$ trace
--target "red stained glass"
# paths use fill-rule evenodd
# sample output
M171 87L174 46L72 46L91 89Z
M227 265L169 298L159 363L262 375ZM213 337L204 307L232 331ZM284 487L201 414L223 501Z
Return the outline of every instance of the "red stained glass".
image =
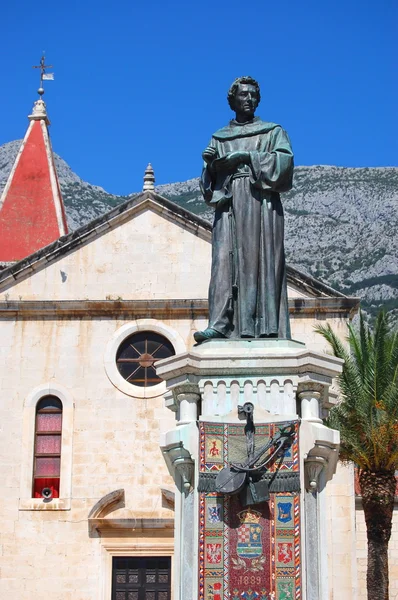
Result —
M59 477L60 473L60 457L37 457L35 463L35 476L50 477Z
M38 435L36 438L36 454L60 454L61 450L61 435Z
M38 413L36 423L36 432L55 431L61 431L62 425L62 413Z
M59 490L60 482L59 478L38 478L34 480L33 498L42 498L42 492L43 488L50 488L52 493L52 498L59 498Z
M49 395L42 398L38 403L36 408L35 431L35 445L34 450L35 454L33 480L33 489L32 493L34 498L43 498L50 502L52 498L59 498L61 450L62 414L62 403L56 396ZM43 488L50 488L51 492L50 496L43 496L42 493Z

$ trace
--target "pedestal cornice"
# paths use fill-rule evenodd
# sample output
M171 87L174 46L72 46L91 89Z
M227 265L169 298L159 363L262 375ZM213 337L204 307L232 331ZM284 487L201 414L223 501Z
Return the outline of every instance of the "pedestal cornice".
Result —
M244 401L250 401L274 414L300 414L296 409L296 394L311 392L320 394L319 409L329 409L335 403L328 393L334 377L341 373L343 361L333 356L308 350L304 344L291 340L214 340L195 347L192 351L170 357L158 362L156 366L157 374L167 382L166 406L173 411L178 411L180 393L185 388L190 394L195 393L202 398L202 415L225 414Z
M331 379L341 373L343 361L333 356L308 350L303 343L287 340L262 340L220 341L205 342L190 352L173 356L158 362L156 366L157 374L167 381L186 375L209 376L213 375L222 376L284 374L296 373L302 375L313 373Z

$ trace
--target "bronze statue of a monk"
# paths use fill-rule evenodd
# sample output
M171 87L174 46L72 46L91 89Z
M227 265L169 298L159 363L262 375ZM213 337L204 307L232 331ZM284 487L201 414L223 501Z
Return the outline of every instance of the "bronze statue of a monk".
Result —
M279 193L290 190L292 186L293 168L293 155L289 139L285 131L277 124L263 121L254 115L260 100L260 90L257 81L250 77L242 77L235 80L228 93L228 101L236 116L227 126L217 131L202 155L205 163L201 179L201 189L206 202L216 208L213 227L211 279L209 289L209 327L194 334L195 341L199 343L214 338L290 338L284 245L284 217Z

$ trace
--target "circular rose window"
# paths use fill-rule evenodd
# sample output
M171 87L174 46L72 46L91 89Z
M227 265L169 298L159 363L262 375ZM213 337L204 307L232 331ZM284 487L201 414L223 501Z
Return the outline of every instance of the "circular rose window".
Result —
M154 362L166 358L175 354L174 347L167 338L157 333L149 331L144 331L135 333L125 339L119 348L116 357L116 364L119 372L126 381L137 386L144 387L150 387L158 384L163 380L157 376L154 366Z

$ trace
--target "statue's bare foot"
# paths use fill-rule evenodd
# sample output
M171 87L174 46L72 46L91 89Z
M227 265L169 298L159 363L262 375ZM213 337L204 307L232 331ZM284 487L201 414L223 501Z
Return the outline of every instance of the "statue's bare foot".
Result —
M220 338L224 338L227 337L223 334L210 327L209 327L202 331L198 331L194 333L194 338L197 343L200 343L207 340Z

